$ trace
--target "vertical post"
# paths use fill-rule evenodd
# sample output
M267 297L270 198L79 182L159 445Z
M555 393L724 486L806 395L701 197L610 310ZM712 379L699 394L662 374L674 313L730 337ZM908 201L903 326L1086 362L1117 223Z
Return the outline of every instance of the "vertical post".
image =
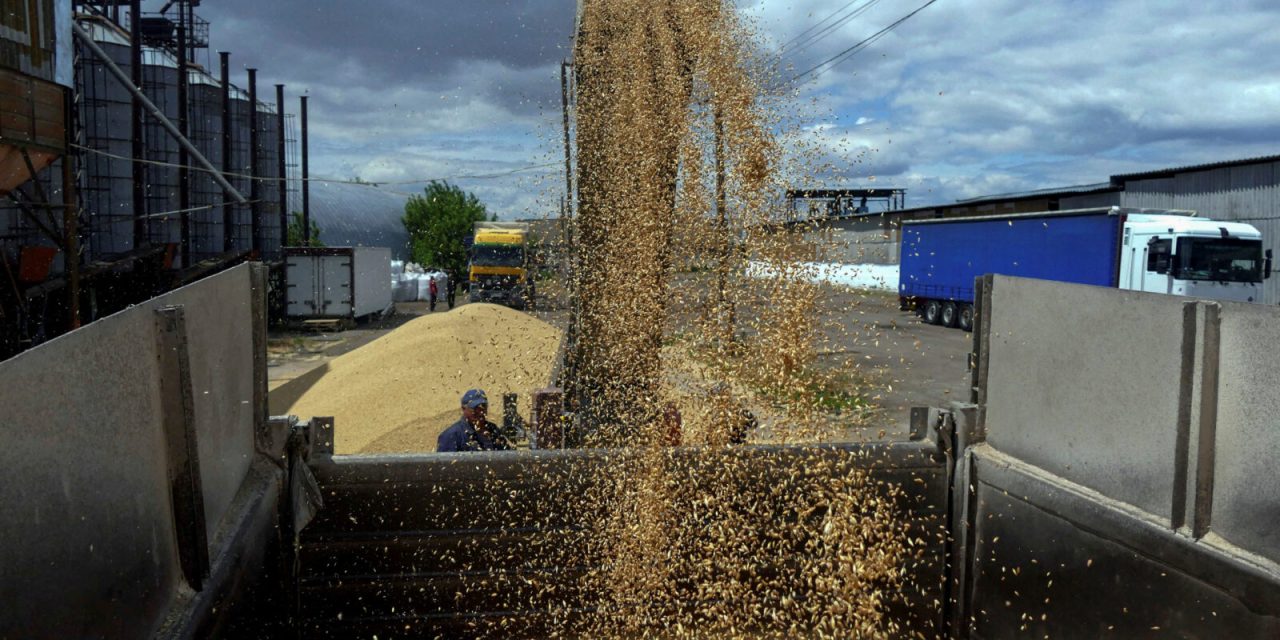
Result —
M283 260L283 248L287 243L287 232L289 220L287 189L287 171L285 121L285 105L284 84L276 84L277 131L277 164L279 215L279 227L281 255Z
M308 96L300 96L300 125L301 147L302 233L301 246L311 246L309 175L308 118Z
M229 52L221 51L219 55L220 59L220 79L222 87L221 121L222 133L222 170L224 174L232 171L233 162L231 155L232 137L231 114L231 101L229 73ZM233 205L224 201L222 206L223 216L223 252L231 252L234 247L234 212Z
M540 449L557 449L565 447L564 423L562 418L564 411L564 392L559 388L552 387L536 390L533 394L532 424L530 438L532 447Z
M569 62L562 59L561 72L561 79L566 188L566 194L563 208L560 240L567 272L565 279L571 300L569 326L566 332L568 348L564 350L564 368L568 374L564 377L570 382L563 383L571 390L572 380L576 380L575 349L579 318L579 311L577 278L579 272L575 264L577 252L573 242L573 185L569 112L569 85L568 76Z
M68 283L68 329L80 328L80 254L78 221L79 215L78 200L73 165L74 154L68 153L62 157L63 206L64 260ZM72 89L64 91L65 128L68 138L72 138L76 121L74 113L75 103Z
M261 195L260 182L258 108L256 69L247 68L248 78L250 130L250 177L251 245L255 255L260 259L262 247L262 231L261 216L262 212L260 204Z
M734 338L734 327L736 323L736 309L728 294L728 276L732 256L733 246L727 214L725 149L723 116L720 107L713 109L714 131L715 193L715 203L717 214L718 233L720 234L721 248L720 263L717 276L717 299L716 312L725 313L724 324L725 339L731 342Z
M146 165L141 161L145 155L142 126L143 108L139 95L134 93L131 103L132 162L133 198L133 244L135 249L145 246L149 241L147 230ZM132 83L141 93L142 87L141 0L130 0L130 70Z
M565 161L566 193L566 203L565 212L571 218L573 207L573 188L571 154L569 109L568 86L568 61L562 61L561 72L562 107L563 115L563 130Z
M188 78L187 65L188 48L187 43L188 27L186 7L179 3L179 22L177 34L178 81L177 88L178 128L184 137L190 138L189 121ZM184 145L179 145L178 165L180 225L180 239L183 267L190 267L192 263L191 256L190 189L189 155Z
M207 530L204 508L202 478L200 471L198 444L196 440L193 393L184 310L180 305L156 309L156 331L160 371L160 395L172 505L179 563L187 583L195 590L202 590L210 571Z

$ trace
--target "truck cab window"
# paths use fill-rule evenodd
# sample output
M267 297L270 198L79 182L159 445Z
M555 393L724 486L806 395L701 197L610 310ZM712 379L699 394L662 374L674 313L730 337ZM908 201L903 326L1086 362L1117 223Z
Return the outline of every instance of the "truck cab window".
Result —
M473 263L478 265L516 267L522 266L524 261L524 252L521 246L487 246L477 245L473 250Z
M1168 239L1157 239L1152 240L1148 243L1147 266L1147 271L1163 274L1168 273L1171 262L1171 257L1172 241Z
M1188 237L1179 239L1176 259L1178 279L1187 280L1229 282L1259 282L1263 279L1262 268L1262 241L1249 239Z

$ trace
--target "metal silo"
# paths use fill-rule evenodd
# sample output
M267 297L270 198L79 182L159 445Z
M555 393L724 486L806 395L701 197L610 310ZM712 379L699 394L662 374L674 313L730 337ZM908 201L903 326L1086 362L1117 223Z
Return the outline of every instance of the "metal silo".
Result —
M154 244L180 244L179 183L177 165L179 157L179 144L155 118L145 118L143 126L145 158L148 162L145 190L149 215L147 228L149 241ZM169 120L175 122L179 119L177 96L178 68L176 58L167 51L150 48L143 48L143 89L147 96L164 114Z
M281 259L280 199L279 194L283 183L279 180L278 157L278 118L274 106L259 102L257 113L258 135L257 162L259 182L258 193L261 201L257 209L261 215L260 225L261 235L262 259L270 261Z
M196 262L223 254L223 210L221 204L227 198L221 188L207 171L191 171L191 206L193 210L190 216L192 260ZM189 130L191 141L215 167L222 167L222 127L221 110L222 90L220 82L202 70L189 72L189 91L190 107Z
M229 174L227 178L236 189L247 197L252 192L249 178L251 166L249 119L251 111L247 93L237 87L231 86L231 124L232 130L230 163L226 164ZM238 252L249 251L252 247L252 227L250 205L228 205L231 210L232 227L231 232L233 250Z
M78 117L82 131L79 143L88 148L81 154L82 178L79 187L83 206L84 233L88 241L84 248L86 261L107 260L134 249L133 228L132 163L129 159L132 149L131 110L132 98L128 90L108 72L104 63L86 49L83 44L77 44L79 63L76 80L80 96ZM115 26L99 21L86 21L81 23L115 64L127 72L130 68L130 49L128 37Z

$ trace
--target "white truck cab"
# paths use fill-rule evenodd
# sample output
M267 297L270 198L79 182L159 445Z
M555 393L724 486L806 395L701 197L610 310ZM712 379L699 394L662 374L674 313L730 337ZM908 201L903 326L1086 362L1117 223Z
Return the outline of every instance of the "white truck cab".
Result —
M1121 244L1118 288L1229 301L1254 302L1262 299L1262 281L1271 274L1271 250L1263 251L1261 233L1249 224L1218 221L1187 215L1159 214L1126 214Z

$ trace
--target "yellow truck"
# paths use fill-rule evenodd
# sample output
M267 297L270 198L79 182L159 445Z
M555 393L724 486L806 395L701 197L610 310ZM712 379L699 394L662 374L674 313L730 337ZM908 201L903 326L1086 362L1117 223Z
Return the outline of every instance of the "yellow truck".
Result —
M525 223L484 221L475 223L475 231L470 255L469 278L470 301L501 304L520 309L533 306L535 291L528 250L529 240L529 225Z

